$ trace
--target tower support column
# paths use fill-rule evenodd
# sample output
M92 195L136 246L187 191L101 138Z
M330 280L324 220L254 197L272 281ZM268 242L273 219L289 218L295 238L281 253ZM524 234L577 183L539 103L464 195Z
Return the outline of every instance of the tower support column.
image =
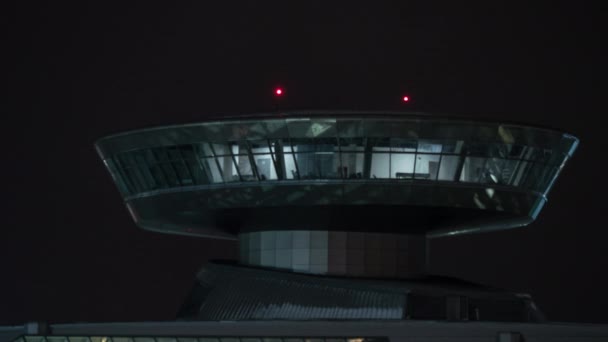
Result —
M283 231L269 231L239 233L239 260L241 264L288 270L311 274L382 278L410 278L425 275L427 258L426 251L427 246L425 235L412 235L381 233L345 232L338 231L287 230Z

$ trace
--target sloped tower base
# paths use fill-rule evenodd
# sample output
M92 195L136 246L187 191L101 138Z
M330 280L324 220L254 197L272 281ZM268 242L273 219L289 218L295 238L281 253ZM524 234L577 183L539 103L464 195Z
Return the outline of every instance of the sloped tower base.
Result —
M198 273L196 285L178 314L178 320L223 321L266 320L429 320L531 322L544 322L543 314L536 308L530 296L493 289L450 278L432 276L411 280L388 280L342 277L321 276L251 267L215 262L207 265Z

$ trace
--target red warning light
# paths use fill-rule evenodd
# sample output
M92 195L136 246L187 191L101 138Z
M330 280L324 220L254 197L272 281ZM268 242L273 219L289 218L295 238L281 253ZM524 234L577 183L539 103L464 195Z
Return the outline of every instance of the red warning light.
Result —
M277 88L275 89L275 93L277 96L281 96L283 93L283 89L281 88Z
M406 95L407 96L403 96L402 100L404 101L402 102L408 102L410 101L410 97Z

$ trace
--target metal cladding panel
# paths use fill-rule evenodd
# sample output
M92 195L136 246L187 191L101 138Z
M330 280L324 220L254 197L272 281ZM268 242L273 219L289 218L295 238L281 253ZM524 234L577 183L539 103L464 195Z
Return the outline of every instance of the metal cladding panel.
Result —
M410 278L424 275L426 268L426 237L419 235L413 235L378 233L294 230L296 231L266 231L239 234L239 263L245 265L290 270L295 272L321 275L348 276L390 279L397 278Z
M236 272L228 268L211 267L198 274L202 286L208 290L207 295L195 316L196 320L316 320L320 319L343 320L401 320L404 316L406 292L386 291L370 288L357 288L342 282L323 281L316 277L290 277L270 275L265 272Z

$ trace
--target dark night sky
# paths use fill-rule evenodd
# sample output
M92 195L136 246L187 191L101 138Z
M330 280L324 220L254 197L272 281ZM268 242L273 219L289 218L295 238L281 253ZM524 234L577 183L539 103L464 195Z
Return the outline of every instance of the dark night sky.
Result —
M552 321L607 322L608 292L605 211L606 182L605 105L600 99L606 77L604 26L606 9L586 7L583 2L523 8L510 3L474 6L452 1L450 6L415 5L407 2L359 7L348 1L334 6L306 1L296 6L290 0L272 4L260 1L224 2L224 6L185 1L158 7L151 1L140 7L97 7L89 4L65 5L58 2L36 5L20 1L21 7L2 10L8 39L4 43L9 89L2 102L10 106L3 114L3 197L0 248L0 325L36 320L56 322L120 320L170 320L192 285L195 271L209 259L235 258L235 243L164 235L137 230L92 145L97 138L114 132L155 125L198 121L211 114L256 112L275 109L270 92L274 84L283 84L288 92L282 108L315 108L417 110L548 125L574 133L582 143L550 194L550 200L538 221L525 229L434 241L432 271L531 294ZM406 91L414 100L405 107L398 99Z

